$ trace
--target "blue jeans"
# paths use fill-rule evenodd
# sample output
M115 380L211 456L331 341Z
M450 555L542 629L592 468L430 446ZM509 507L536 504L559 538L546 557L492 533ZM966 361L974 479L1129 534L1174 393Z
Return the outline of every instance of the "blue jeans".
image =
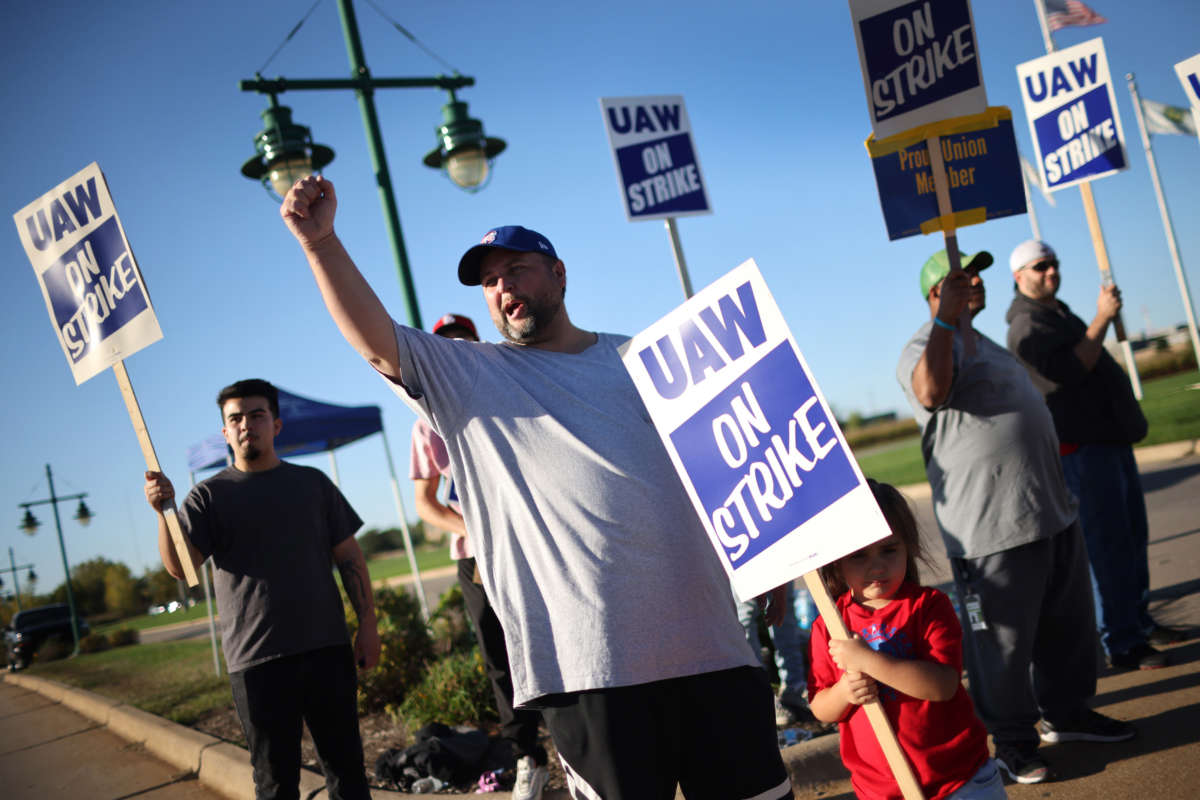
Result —
M1149 577L1148 572L1148 525L1145 503L1135 459L1130 445L1082 445L1072 454L1061 457L1067 487L1079 500L1079 517L1090 561L1098 631L1103 645L1109 655L1124 653L1144 643L1154 624L1148 612Z
M774 644L775 662L783 695L806 700L806 654L808 633L799 627L794 610L795 591L794 584L789 581L785 602L785 615L780 625L770 626L769 631ZM738 604L738 615L749 642L757 657L761 652L757 622L760 611L755 599Z
M944 800L1007 800L1008 796L1006 791L998 768L993 760L988 759L969 781L953 793L947 796Z

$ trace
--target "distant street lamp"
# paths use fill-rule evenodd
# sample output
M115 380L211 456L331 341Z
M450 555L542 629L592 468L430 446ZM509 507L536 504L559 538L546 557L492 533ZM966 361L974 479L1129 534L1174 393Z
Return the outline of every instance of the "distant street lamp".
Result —
M77 499L80 501L74 517L80 524L86 526L94 516L83 499L87 494L81 493L56 497L50 465L46 464L46 472L50 493L50 498L26 502L17 504L26 511L19 527L32 537L40 525L40 521L30 511L31 506L50 504L53 510L56 528L64 572L67 597L70 612L74 645L73 656L79 653L79 629L78 616L70 578L70 573L64 543L57 502ZM30 581L35 581L36 577L31 566L29 576Z
M468 191L477 191L487 184L492 160L507 147L503 140L486 136L481 122L468 116L467 105L456 98L455 90L474 85L474 78L459 75L422 78L372 78L367 67L351 0L338 0L339 10L353 77L348 79L266 79L240 80L239 89L269 95L271 106L262 113L264 128L255 138L256 155L242 165L242 175L262 182L280 199L297 179L320 170L334 159L333 149L313 142L309 128L293 123L290 107L278 105L277 95L290 90L354 89L358 97L384 213L410 326L423 328L415 293L374 102L375 88L438 88L449 92L450 102L443 106L443 124L435 128L438 144L422 161L433 169L442 169L455 184Z
M18 575L18 570L28 568L28 578L30 582L36 581L36 574L33 570L33 564L28 564L16 565L13 550L10 546L8 550L10 561L10 568L0 568L0 573L11 573L14 583L14 595L17 611L21 611L20 594L20 587ZM0 578L0 587L3 587L3 580Z

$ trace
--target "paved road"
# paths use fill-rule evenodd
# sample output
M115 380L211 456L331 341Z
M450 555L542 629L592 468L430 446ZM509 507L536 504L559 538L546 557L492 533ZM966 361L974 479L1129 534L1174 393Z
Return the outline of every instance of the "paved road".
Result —
M1200 638L1200 558L1200 455L1141 468L1150 517L1151 614L1161 623L1190 629L1194 635L1189 641L1171 648L1172 667L1146 672L1103 673L1094 706L1104 713L1136 723L1140 736L1129 742L1113 744L1068 743L1044 747L1042 751L1058 772L1058 781L1034 786L1008 785L1011 800L1030 800L1049 797L1058 800L1088 800L1138 798L1165 800L1200 797ZM854 800L847 778L797 792L797 800ZM930 539L939 541L928 494L914 498L921 523ZM943 550L938 546L938 571L930 583L951 579Z

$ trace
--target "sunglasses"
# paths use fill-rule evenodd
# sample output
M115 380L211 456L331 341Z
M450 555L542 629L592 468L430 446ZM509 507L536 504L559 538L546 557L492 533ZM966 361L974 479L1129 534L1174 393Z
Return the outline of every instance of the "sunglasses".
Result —
M1038 273L1043 273L1052 267L1058 270L1059 266L1059 262L1055 259L1048 259L1029 265L1024 269L1028 269Z

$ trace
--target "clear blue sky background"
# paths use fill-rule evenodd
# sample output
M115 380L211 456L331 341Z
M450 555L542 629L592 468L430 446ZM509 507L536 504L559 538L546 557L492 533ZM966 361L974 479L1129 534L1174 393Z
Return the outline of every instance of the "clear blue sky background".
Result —
M694 285L701 287L747 258L755 258L829 401L839 413L908 410L893 374L900 347L928 314L916 288L919 265L942 244L940 235L888 242L863 141L870 130L849 11L843 3L714 2L496 3L462 0L418 4L379 0L380 7L478 85L459 94L488 131L509 141L487 189L471 196L419 162L431 146L445 95L435 90L381 90L376 99L421 310L427 325L447 310L473 315L486 338L497 339L477 290L457 285L452 270L463 250L496 224L521 223L548 234L568 268L572 320L589 329L635 333L682 300L662 222L626 222L597 98L679 93L685 98L715 214L678 221ZM340 338L321 304L307 266L263 189L241 176L266 98L237 90L237 80L252 77L309 7L309 0L97 3L15 0L6 4L0 149L6 156L3 185L10 215L89 163L100 163L148 285L165 338L126 361L160 458L175 483L187 484L186 447L220 428L214 394L231 380L260 375L292 391L339 404L379 404L404 485L411 415ZM74 503L62 507L70 563L102 555L140 570L157 564L153 520L141 493L143 460L110 370L76 388L14 227L0 238L0 293L6 305L0 349L6 394L0 472L0 560L36 563L43 592L63 580L49 507L34 510L45 524L33 539L18 530L20 502L47 497L44 464L52 464L58 493L86 492L96 520L86 529L70 519ZM1174 325L1184 318L1124 75L1136 71L1143 96L1178 106L1187 103L1172 66L1200 50L1200 6L1189 0L1093 1L1109 23L1056 33L1059 48L1104 36L1132 168L1093 184L1114 270L1123 291L1130 331ZM342 92L290 92L280 98L338 157L325 172L339 187L339 235L395 316L404 313L355 97ZM1032 2L977 1L974 12L989 103L1012 107L1019 148L1032 153L1014 66L1045 53ZM1034 200L1044 234L1062 255L1065 300L1085 316L1093 312L1098 276L1077 189L1058 192L1056 209ZM1192 286L1200 285L1200 145L1195 138L1157 136L1155 149ZM295 78L348 76L348 61L334 1L325 0L263 74ZM397 523L381 441L374 436L337 452L343 490L371 527ZM991 249L1000 263L986 274L991 299L978 327L1001 342L1010 291L1006 254L1031 232L1026 216L960 230L963 250ZM375 76L427 76L446 71L362 2L356 6L369 67ZM326 469L327 457L302 459Z

